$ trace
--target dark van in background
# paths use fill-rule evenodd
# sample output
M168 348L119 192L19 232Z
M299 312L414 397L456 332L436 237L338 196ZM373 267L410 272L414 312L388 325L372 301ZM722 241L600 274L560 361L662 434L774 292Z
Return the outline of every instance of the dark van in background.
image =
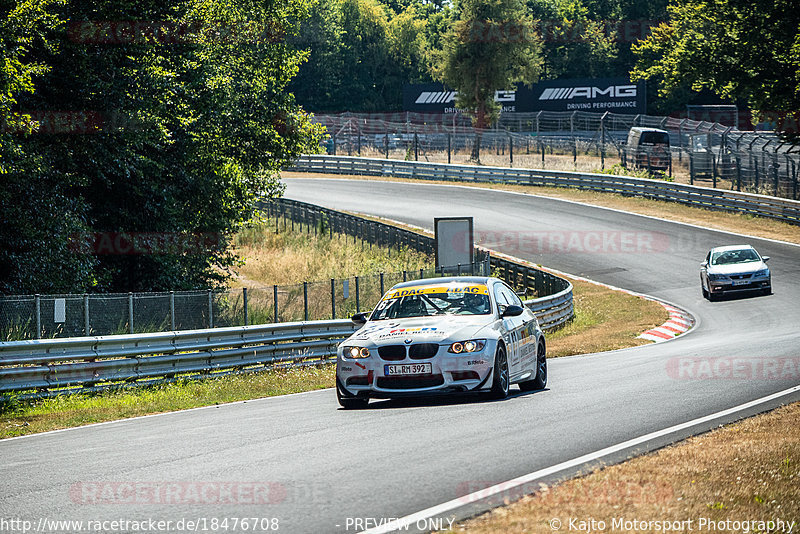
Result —
M670 168L671 158L669 133L665 130L642 127L632 127L629 133L627 143L627 149L628 161L633 163L635 167L642 168L652 171L666 172Z

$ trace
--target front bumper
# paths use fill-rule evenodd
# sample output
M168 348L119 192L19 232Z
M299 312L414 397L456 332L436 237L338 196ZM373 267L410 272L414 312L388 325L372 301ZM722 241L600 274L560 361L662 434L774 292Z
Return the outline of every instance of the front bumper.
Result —
M771 277L765 277L761 278L748 279L746 283L734 284L734 280L718 280L714 281L710 280L708 282L711 293L716 294L730 293L762 290L771 289Z
M494 343L488 343L483 351L457 355L446 352L446 347L441 346L436 356L429 359L409 359L388 361L375 354L363 359L344 358L342 354L338 354L336 374L337 385L344 396L383 398L474 391L490 388L493 365ZM424 374L402 375L391 375L387 373L387 365L410 365L431 363L431 372Z

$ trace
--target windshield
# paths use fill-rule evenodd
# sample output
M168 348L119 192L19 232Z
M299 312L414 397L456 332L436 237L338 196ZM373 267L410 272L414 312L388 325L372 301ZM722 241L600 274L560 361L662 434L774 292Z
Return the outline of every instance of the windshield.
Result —
M760 261L760 258L754 249L746 249L732 250L720 252L716 252L712 254L711 265L725 265Z
M669 145L669 135L664 132L643 132L641 137L640 144L645 145L651 145L662 144Z
M417 286L392 290L378 303L369 320L376 320L443 315L482 315L491 313L491 307L488 292L488 288L484 285L467 285L462 284L443 286Z

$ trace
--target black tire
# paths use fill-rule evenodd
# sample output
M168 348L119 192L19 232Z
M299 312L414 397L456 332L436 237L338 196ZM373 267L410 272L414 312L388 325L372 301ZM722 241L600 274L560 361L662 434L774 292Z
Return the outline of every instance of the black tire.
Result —
M713 293L709 291L708 296L708 300L712 302L719 300L718 299L718 295Z
M345 409L359 409L364 408L368 405L369 399L364 397L358 397L346 396L341 392L338 383L336 389L337 399L341 407Z
M545 389L547 382L547 368L546 349L544 341L540 341L537 347L537 373L535 379L519 383L519 386L522 391L533 391Z
M502 344L498 344L498 346L495 357L492 387L489 396L493 399L504 399L508 396L510 384L510 380L506 350Z
M761 290L761 295L766 296L768 296L772 294L772 290L771 286Z

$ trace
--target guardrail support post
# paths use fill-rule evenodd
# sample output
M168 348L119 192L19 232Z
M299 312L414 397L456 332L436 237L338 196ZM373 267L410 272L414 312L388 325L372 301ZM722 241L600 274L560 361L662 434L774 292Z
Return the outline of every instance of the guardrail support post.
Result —
M278 304L278 287L277 285L273 285L273 310L274 314L273 318L273 322L278 322L278 311L279 313Z
M407 280L407 272L405 269L403 272L403 282L406 282Z
M41 339L42 328L41 325L41 298L39 294L35 294L35 307L36 329L36 339Z
M304 311L304 321L308 321L309 320L308 311L308 282L304 281L303 284L303 289Z
M380 274L380 293L381 297L383 296L385 291L384 286L384 274L382 271Z
M134 333L134 306L133 293L129 291L128 298L128 307L129 329L129 333L132 334Z
M176 330L175 307L174 291L170 291L169 294L170 319L171 328L172 332Z
M414 149L414 153L415 161L418 161L418 154L419 156L418 147L418 135L419 134L415 133L413 139Z
M332 314L331 319L334 320L336 319L336 315L335 294L335 279L331 278L330 280L331 298L331 304Z
M355 295L356 309L356 313L360 313L360 293L359 276L355 276Z
M510 165L513 166L513 138L509 135L508 140L509 138L509 155Z
M245 286L243 289L243 300L244 322L244 326L249 326L249 317L248 294L248 290Z
M452 163L451 162L451 146L452 148L451 141L451 133L448 132L447 137L447 150L448 164Z
M87 294L83 294L84 314L84 330L86 336L90 335L90 330L89 307L89 299Z
M213 307L213 300L212 291L207 289L208 309L208 318L209 328L214 328Z
M736 160L736 175L737 191L741 191L741 163L740 158L737 153Z

